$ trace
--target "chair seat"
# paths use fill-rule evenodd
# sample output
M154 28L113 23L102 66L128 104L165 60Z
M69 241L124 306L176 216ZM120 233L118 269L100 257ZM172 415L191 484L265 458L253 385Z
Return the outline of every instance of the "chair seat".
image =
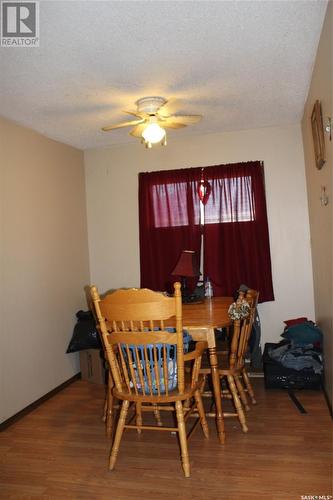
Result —
M156 404L161 402L161 399L163 399L163 403L170 403L178 401L182 401L187 400L193 397L196 390L198 390L202 381L202 377L199 377L198 382L191 388L191 380L185 380L185 385L184 392L180 393L177 389L170 391L168 395L164 393L160 395L156 394L152 395L145 395L140 392L140 401L144 403L144 402ZM113 396L120 400L137 401L138 396L133 392L132 394L128 393L126 385L124 385L121 392L114 388L113 392Z

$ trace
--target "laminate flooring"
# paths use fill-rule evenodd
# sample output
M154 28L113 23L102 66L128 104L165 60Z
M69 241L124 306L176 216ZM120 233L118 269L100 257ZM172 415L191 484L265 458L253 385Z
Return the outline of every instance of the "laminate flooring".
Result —
M104 395L104 387L78 380L33 411L0 433L0 498L65 499L73 498L122 500L155 499L218 499L231 500L238 499L307 500L316 496L326 499L332 498L332 423L322 391L300 391L295 394L308 413L302 415L283 390L264 390L263 379L253 379L258 403L247 414L249 433L243 434L237 420L233 418L226 419L226 444L220 445L217 440L214 420L209 418L210 438L205 441L199 425L189 442L191 477L187 479L182 474L177 436L168 433L145 431L139 437L135 431L128 430L124 433L115 470L111 473L107 467L110 443L106 437L101 419ZM223 403L226 410L230 402Z

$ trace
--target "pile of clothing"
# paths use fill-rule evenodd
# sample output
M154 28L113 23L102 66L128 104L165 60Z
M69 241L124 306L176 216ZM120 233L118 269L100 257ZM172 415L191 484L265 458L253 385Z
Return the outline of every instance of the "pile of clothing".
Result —
M314 350L311 344L304 346L294 346L289 342L287 343L279 344L275 347L270 349L268 352L270 358L280 363L284 366L299 371L305 368L309 368L313 369L314 373L319 374L323 372L322 355L318 350Z
M299 318L286 321L286 327L281 336L285 339L278 344L275 344L268 349L268 354L270 358L287 368L291 368L298 371L305 369L312 369L315 374L321 374L323 370L323 363L322 348L323 336L321 330L311 321L306 318Z

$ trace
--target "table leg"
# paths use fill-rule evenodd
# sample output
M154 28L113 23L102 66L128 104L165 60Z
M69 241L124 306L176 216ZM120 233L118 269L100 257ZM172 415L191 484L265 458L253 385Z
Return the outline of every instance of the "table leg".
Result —
M224 420L222 408L221 389L220 379L218 369L218 362L216 352L216 347L208 347L209 355L209 359L211 371L214 395L216 410L216 421L217 431L220 443L223 444L225 440Z

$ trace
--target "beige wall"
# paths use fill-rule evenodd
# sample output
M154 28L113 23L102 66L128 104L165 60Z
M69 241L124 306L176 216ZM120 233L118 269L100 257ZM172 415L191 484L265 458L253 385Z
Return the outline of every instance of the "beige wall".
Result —
M321 101L324 125L327 123L327 116L333 117L333 77L332 73L333 45L333 5L332 0L329 4L318 49L314 70L302 122L307 184L311 237L314 289L316 320L324 332L324 349L326 361L326 388L332 404L332 379L333 343L333 277L332 270L333 206L332 173L333 166L332 155L333 147L328 135L325 133L326 162L321 170L317 170L315 166L311 126L311 115L313 106L317 98ZM322 206L320 199L321 193L321 186L326 186L329 202L327 206Z
M91 279L103 291L114 287L139 286L138 179L138 172L199 166L251 160L263 160L265 164L265 175L274 287L276 301L260 305L259 310L262 322L263 342L279 341L285 319L304 315L314 318L313 290L305 177L301 130L300 125L181 138L181 132L170 135L167 147L156 147L148 151L137 141L113 148L90 150L85 152L88 228Z
M0 422L5 420L71 377L79 371L78 354L65 354L75 321L75 314L81 307L86 307L83 288L89 281L84 177L82 152L44 137L37 133L0 118L0 229L1 247L0 262L0 301L1 305L0 328Z

